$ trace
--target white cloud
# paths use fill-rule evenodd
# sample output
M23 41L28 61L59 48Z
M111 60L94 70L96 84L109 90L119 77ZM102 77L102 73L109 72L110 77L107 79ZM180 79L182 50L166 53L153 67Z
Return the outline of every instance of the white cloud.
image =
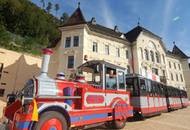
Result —
M115 24L114 20L115 22L112 10L110 9L107 3L106 4L104 0L102 0L100 4L101 8L100 13L102 9L102 14L101 12L103 20L106 26L112 28L114 27L114 22Z
M174 22L179 20L181 18L178 16L174 17L173 20Z
M161 32L162 37L166 37L167 35L170 24L172 14L172 10L174 6L175 5L174 0L166 0L166 1L163 14L163 25L162 34Z

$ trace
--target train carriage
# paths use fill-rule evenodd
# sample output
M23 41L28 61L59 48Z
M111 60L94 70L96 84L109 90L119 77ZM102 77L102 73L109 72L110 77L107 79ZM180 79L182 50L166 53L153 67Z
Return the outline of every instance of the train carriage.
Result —
M177 109L182 108L182 101L180 95L180 89L172 87L173 86L167 86L166 92L167 102L168 109L169 111Z
M180 94L182 105L183 108L187 107L189 105L189 101L187 96L187 92L184 90L180 90Z
M136 74L130 74L126 76L126 79L127 89L131 91L131 103L134 108L134 114L138 116L140 116L139 115L144 117L159 114L162 112L166 112L167 110L166 98L165 96L164 85L158 82L147 79L146 78Z

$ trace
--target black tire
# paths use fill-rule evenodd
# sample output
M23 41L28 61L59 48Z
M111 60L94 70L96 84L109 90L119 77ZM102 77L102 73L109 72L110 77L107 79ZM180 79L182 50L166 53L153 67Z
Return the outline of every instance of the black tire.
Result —
M55 118L59 120L61 122L62 126L62 130L68 130L68 126L67 122L65 118L61 113L53 111L48 111L46 112L45 112L41 115L40 116L39 121L34 124L33 129L34 130L43 130L41 128L45 122L51 119Z
M107 122L106 121L105 126L110 129L123 129L124 128L126 124L126 120L113 120L115 121Z

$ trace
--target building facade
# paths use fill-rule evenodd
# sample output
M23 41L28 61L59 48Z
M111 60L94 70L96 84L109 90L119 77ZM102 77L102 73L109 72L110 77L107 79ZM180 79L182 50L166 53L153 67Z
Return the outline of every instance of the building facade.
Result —
M168 51L163 43L162 38L148 30L138 25L130 31L126 33L120 32L117 26L113 27L113 29L108 28L101 25L97 24L95 18L93 18L89 21L86 21L81 11L80 7L78 7L64 25L59 28L62 33L61 37L58 42L54 43L50 46L54 51L54 53L50 61L50 74L53 78L59 72L65 72L67 79L71 74L76 72L77 67L89 60L104 60L114 64L119 65L126 68L126 73L136 73L144 76L153 80L165 83L167 85L176 87L182 89L190 88L190 84L188 80L190 73L188 62L189 57L185 54L175 45L172 51Z

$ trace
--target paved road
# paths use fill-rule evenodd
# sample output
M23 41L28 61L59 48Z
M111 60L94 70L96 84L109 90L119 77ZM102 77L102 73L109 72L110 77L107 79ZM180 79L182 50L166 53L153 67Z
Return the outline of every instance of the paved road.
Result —
M141 121L127 122L125 129L122 130L190 130L190 107L187 108L183 109L179 109L179 110L168 113L163 113L162 115L149 118L148 118L143 121ZM108 130L103 126L92 129L88 129L91 130Z
M126 127L122 130L190 130L190 107L183 109L179 109L179 110L168 113L163 113L162 115L149 118L148 118L143 121L139 121L127 122ZM110 130L104 127L105 126L100 126L100 127L88 129L89 130ZM1 124L0 126L0 130L2 130Z

